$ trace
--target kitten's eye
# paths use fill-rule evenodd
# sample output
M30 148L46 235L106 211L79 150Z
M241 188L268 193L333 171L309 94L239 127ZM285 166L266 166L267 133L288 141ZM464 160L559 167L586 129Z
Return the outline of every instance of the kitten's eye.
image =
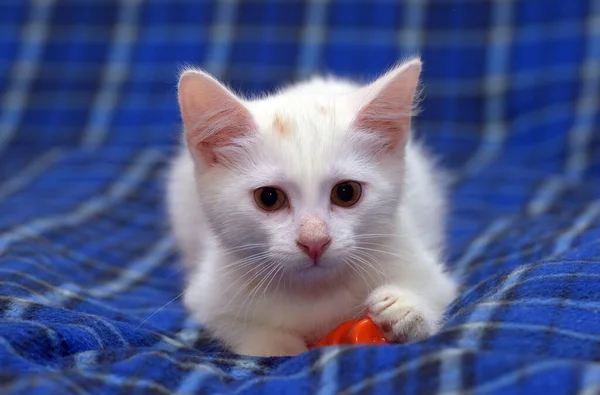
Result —
M283 207L287 200L286 195L280 190L276 188L272 187L264 187L254 190L254 197L257 204L260 208L266 211L274 211L279 209Z
M347 208L352 206L357 203L361 196L362 192L362 188L360 183L353 181L346 181L338 184L332 189L331 194L331 202L338 206Z

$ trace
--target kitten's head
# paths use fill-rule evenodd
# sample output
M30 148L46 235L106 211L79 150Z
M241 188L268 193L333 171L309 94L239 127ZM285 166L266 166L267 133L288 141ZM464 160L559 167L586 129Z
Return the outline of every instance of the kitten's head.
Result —
M402 191L404 149L410 133L410 123L421 64L419 60L412 60L397 67L367 86L360 87L334 80L315 80L295 86L263 99L248 101L238 97L206 73L195 70L184 71L179 84L179 101L185 129L185 140L194 160L201 203L213 229L223 247L260 266L280 268L279 273L305 282L322 279L371 260L368 244L375 245L379 236L393 233Z

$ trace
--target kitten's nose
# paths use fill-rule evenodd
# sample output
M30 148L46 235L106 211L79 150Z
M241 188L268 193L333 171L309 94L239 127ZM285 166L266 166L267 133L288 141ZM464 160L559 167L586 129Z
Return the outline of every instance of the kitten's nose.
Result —
M307 254L311 259L316 261L324 252L331 240L328 233L325 221L317 217L308 217L301 225L299 235L296 241L299 248Z
M305 241L297 240L297 244L312 260L316 260L323 254L325 250L328 246L331 240L328 236L327 238L311 241Z

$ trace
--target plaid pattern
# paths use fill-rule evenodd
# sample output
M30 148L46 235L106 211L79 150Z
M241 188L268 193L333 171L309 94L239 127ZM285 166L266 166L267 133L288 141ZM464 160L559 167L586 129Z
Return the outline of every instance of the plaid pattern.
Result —
M5 0L0 3L0 388L1 394L268 393L276 394L435 393L600 393L600 41L600 0L392 1L255 1L141 1ZM420 52L424 61L425 101L416 128L453 172L448 261L465 286L441 332L429 340L401 346L324 348L293 358L256 359L235 356L220 350L186 314L179 300L181 274L161 208L162 172L180 131L175 92L177 71L186 64L199 64L246 94L273 89L280 83L327 71L360 79L370 78L401 58Z

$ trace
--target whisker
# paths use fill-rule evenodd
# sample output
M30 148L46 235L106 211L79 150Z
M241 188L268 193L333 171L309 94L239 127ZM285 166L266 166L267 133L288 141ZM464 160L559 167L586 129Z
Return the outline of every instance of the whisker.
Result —
M216 278L218 279L222 279L227 276L231 275L243 269L246 271L243 273L238 273L238 278L232 283L234 284L241 279L242 279L245 274L253 271L262 267L260 266L265 263L265 260L269 258L267 254L263 256L257 257L249 261L239 265L223 273ZM219 269L214 272L217 273L222 270Z
M360 266L356 264L356 263L349 259L344 259L344 261L361 279L364 283L369 293L371 292L371 287L369 283L364 276L359 270Z
M355 319L364 318L363 314L362 314L365 309L365 307L363 303L359 304L352 309L350 311L351 314L354 310L355 311L357 312L353 314L350 319Z
M273 274L271 279L266 285L263 291L263 292L259 298L260 299L264 298L265 295L270 286L271 282L275 279L278 274L283 268L283 266L278 262L276 265L276 270Z
M281 281L284 276L284 272L285 270L283 265L281 265L282 270L280 276L279 274L279 279L277 283L275 289L275 291L276 293L279 288Z
M258 270L258 272L253 274L238 290L231 298L222 310L226 310L229 306L244 289L253 281L270 267L268 264L266 266L265 264L269 261L261 262L261 265L252 269ZM226 289L226 290L221 293L222 296L225 295L228 290L234 285L240 281L244 277L241 277L231 283Z
M360 251L354 251L354 253L350 255L353 256L362 263L366 265L375 271L386 279L389 279L387 275L382 271L376 267L373 263L369 262L368 260L363 257L359 255L356 254L360 253L365 254L364 252Z
M385 244L362 241L359 241L358 244L361 245L366 245L384 247L389 249L392 251L396 251L400 253L404 252L404 251Z
M247 296L236 314L236 321L241 311L245 311L244 318L244 322L246 322L248 318L248 311L252 305L253 299L265 280L270 274L273 270L277 263L271 259L270 259L266 265L265 269L260 272L262 273L268 272L253 288Z
M271 261L268 267L270 269L263 277L253 289L248 296L246 300L250 300L249 301L248 305L250 306L251 305L253 300L259 292L261 288L266 282L274 271L278 268L278 263L274 261Z
M269 279L264 285L262 293L258 297L258 291L255 295L255 297L257 302L263 299L267 292L271 283L281 268L281 266L279 262L275 262L275 267L264 277ZM256 304L253 310L252 316L254 319L257 307L257 306ZM262 283L258 283L260 284L256 288L259 289ZM253 302L251 302L249 306L251 306Z
M260 243L255 243L251 244L247 244L233 247L228 249L224 249L221 251L224 255L228 255L234 253L242 251L247 250L264 247L269 247L269 245L268 244Z
M244 290L257 278L271 268L272 264L270 260L263 262L264 266L247 281L241 286L228 303L223 310L225 310L238 295ZM245 305L249 298L246 298L237 313L235 318L237 319L240 311Z
M175 297L168 302L153 313L141 322L136 328L136 330L138 329L142 326L150 319L169 305L176 300L182 296L187 292L187 288L185 290Z
M354 259L353 263L354 262L358 268L368 275L371 280L371 281L376 282L376 279L371 272L362 266L361 263L364 264L369 265L367 261L364 259L356 255L351 254L353 255L350 255L350 259Z
M364 247L358 246L353 247L357 250L369 251L379 253L390 255L401 259L410 258L414 258L414 254L405 253L399 254L401 253L394 253L387 251L383 250Z
M233 266L239 266L239 265L243 266L247 263L251 264L256 260L260 260L262 257L270 255L268 251L265 251L248 256L230 263L217 269L216 272L221 271L229 268Z
M354 240L356 240L366 238L382 238L386 237L393 238L406 238L412 235L408 234L359 234L361 235L350 236L349 239Z
M165 280L171 279L173 277L179 273L183 270L183 267L180 267L174 271L165 278Z

